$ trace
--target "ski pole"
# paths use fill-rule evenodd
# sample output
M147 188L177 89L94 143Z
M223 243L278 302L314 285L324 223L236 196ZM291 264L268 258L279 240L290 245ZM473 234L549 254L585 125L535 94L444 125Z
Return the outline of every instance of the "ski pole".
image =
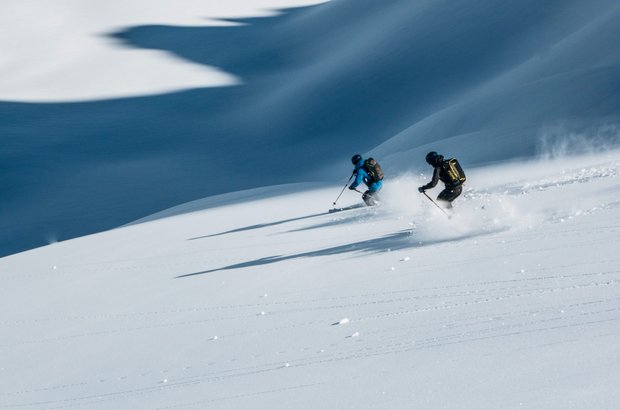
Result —
M352 174L349 178L347 182L340 193L336 199L333 203L334 207L336 204L336 203L344 191L347 187L351 179L353 178L354 174Z
M425 195L435 206L439 209L450 219L450 215L442 208L431 198L427 195L425 191L420 192Z

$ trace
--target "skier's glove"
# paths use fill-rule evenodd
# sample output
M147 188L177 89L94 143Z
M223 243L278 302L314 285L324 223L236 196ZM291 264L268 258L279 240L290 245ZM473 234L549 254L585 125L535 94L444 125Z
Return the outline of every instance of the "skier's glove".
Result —
M423 187L419 187L418 190L420 193L424 193L425 192L425 188Z
M349 190L354 190L357 189L353 186L349 186Z

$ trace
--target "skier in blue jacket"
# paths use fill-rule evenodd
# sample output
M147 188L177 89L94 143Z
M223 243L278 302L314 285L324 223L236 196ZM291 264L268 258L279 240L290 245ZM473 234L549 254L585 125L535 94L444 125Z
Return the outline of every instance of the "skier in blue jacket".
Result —
M361 155L357 154L351 158L352 163L355 167L353 173L355 179L349 187L350 190L355 190L363 182L368 188L363 194L362 198L367 206L373 206L377 204L378 200L377 193L382 187L382 181L373 179L364 168L364 160Z

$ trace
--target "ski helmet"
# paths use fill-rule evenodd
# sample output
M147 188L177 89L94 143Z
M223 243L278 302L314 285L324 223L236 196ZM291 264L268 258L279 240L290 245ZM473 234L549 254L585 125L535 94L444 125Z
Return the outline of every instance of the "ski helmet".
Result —
M355 154L351 159L352 164L356 165L362 158L363 157L359 154Z
M429 164L434 166L437 160L437 159L440 155L436 152L432 151L433 152L429 152L426 156L426 162Z

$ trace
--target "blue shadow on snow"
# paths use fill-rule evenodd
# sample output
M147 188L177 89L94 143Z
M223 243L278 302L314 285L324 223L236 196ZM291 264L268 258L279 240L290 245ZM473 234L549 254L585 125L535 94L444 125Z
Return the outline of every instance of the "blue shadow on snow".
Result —
M493 232L482 232L444 239L431 240L422 242L414 240L411 230L405 230L380 237L319 250L299 253L290 255L276 255L208 270L180 275L175 279L198 276L220 271L248 268L272 264L283 261L309 257L316 257L338 255L350 253L365 254L375 254L384 252L388 249L395 251L404 249L425 247L447 242L453 242L480 236L488 235Z

